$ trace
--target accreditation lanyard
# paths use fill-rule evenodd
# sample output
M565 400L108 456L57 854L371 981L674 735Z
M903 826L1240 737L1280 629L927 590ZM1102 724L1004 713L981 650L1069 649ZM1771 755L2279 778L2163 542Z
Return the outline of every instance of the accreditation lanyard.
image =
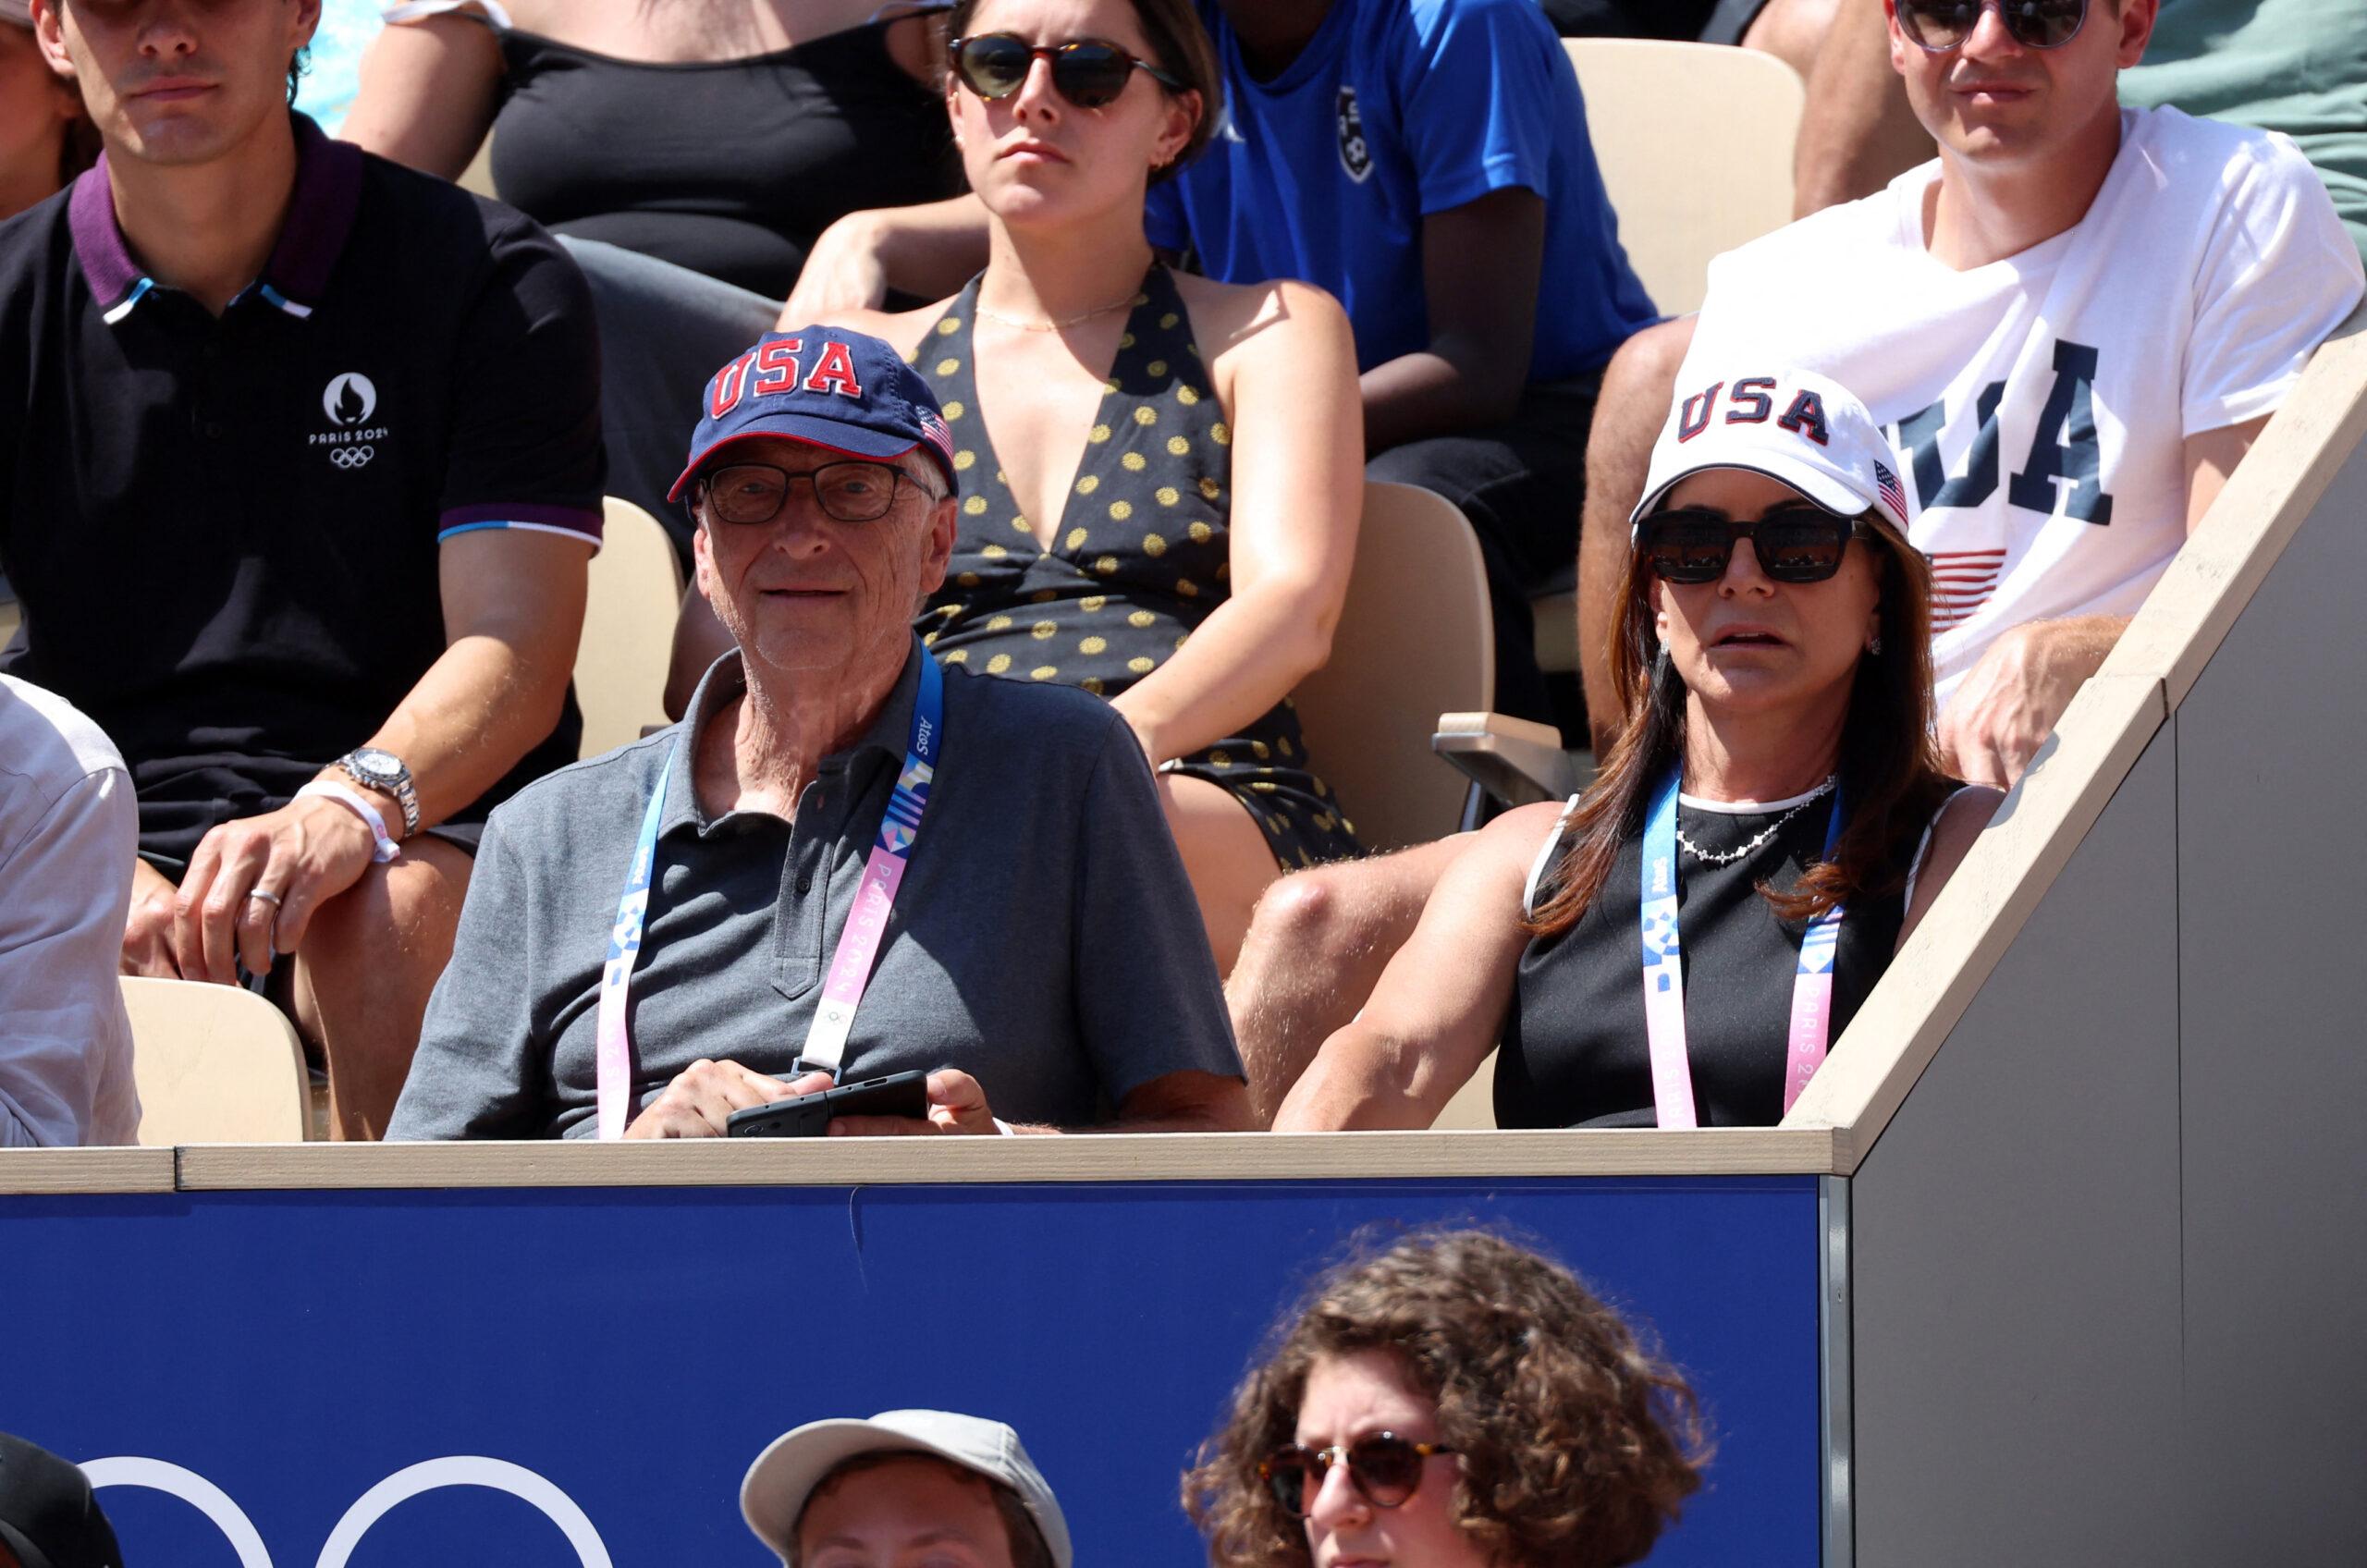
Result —
M941 752L943 677L935 659L920 652L919 685L903 767L893 789L830 964L820 1001L794 1066L837 1074L853 1018L873 972L890 911L912 853ZM632 970L643 943L656 842L672 773L670 751L644 812L612 930L601 982L596 1021L597 1135L606 1141L622 1136L631 1111L632 1067L627 1016Z
M1673 768L1651 800L1644 835L1639 915L1647 1031L1658 1127L1692 1129L1699 1126L1688 1060L1676 883L1676 815L1680 772ZM1825 1058L1829 1047L1834 972L1843 907L1836 903L1811 920L1800 945L1791 1001L1783 1107L1787 1113ZM1844 826L1843 805L1836 787L1823 855L1830 861Z

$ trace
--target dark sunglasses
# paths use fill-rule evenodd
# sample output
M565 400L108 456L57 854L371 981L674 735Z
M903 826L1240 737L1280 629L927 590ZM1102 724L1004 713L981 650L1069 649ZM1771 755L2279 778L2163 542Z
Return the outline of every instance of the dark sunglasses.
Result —
M1348 1444L1313 1450L1294 1443L1277 1450L1258 1464L1258 1475L1269 1486L1278 1504L1290 1517L1304 1518L1330 1467L1344 1459L1353 1484L1367 1501L1380 1508L1395 1508L1406 1502L1417 1489L1428 1457L1458 1452L1438 1443L1417 1442L1385 1431L1362 1437Z
M1173 75L1103 40L1085 38L1049 46L1033 44L1012 33L995 33L953 40L950 45L953 73L969 90L984 100L1001 100L1022 89L1036 57L1049 60L1052 84L1061 96L1078 107L1096 110L1114 101L1122 92L1137 68L1171 91L1183 91L1185 85Z
M690 494L694 503L704 502L712 516L730 524L757 525L771 522L781 511L796 481L810 482L822 511L838 521L855 522L877 521L892 509L900 481L929 494L928 490L894 465L850 459L824 464L809 472L793 472L767 464L736 464L717 468L694 481Z
M2088 12L2088 0L1896 0L1895 11L1902 30L1910 41L1930 53L1944 53L1960 47L1976 28L1985 6L1994 5L2009 35L2023 47L2052 50L2070 42L2080 31Z
M1868 532L1863 519L1839 516L1811 505L1782 507L1753 521L1736 521L1714 511L1683 508L1650 514L1637 525L1637 548L1656 575L1669 582L1698 585L1715 582L1726 572L1736 542L1748 537L1761 571L1771 581L1793 585L1828 581L1838 571L1848 541Z

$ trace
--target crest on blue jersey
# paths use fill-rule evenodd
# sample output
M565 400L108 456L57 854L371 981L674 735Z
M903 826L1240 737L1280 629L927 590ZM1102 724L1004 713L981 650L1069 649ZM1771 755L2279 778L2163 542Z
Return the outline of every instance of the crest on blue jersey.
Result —
M1343 83L1338 92L1336 116L1341 163L1352 181L1362 183L1369 177L1373 165L1369 148L1365 137L1355 89L1353 85Z

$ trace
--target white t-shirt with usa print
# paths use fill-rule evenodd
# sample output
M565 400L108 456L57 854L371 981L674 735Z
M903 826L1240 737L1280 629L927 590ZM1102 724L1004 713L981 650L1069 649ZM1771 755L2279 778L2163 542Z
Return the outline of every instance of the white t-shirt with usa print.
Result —
M2074 227L2000 263L1957 272L1931 257L1924 216L1940 174L1937 161L1906 173L1875 196L1819 213L1716 259L1677 395L1746 367L1816 370L1858 394L1892 437L1912 514L1911 539L1934 563L1934 669L1942 703L2000 632L2030 619L2135 613L2184 539L2188 492L2183 439L2271 413L2293 386L2314 347L2349 316L2362 296L2361 262L2313 169L2287 138L2154 108L2122 111L2122 148L2088 214Z

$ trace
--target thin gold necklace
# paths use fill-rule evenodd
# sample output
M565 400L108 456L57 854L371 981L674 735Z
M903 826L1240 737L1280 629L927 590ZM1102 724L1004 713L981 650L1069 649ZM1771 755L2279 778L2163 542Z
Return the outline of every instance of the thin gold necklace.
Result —
M1133 303L1133 295L1124 299L1067 318L1043 323L1029 322L996 311L980 300L975 307L978 315L1019 330L1039 333L1060 331L1127 307Z

